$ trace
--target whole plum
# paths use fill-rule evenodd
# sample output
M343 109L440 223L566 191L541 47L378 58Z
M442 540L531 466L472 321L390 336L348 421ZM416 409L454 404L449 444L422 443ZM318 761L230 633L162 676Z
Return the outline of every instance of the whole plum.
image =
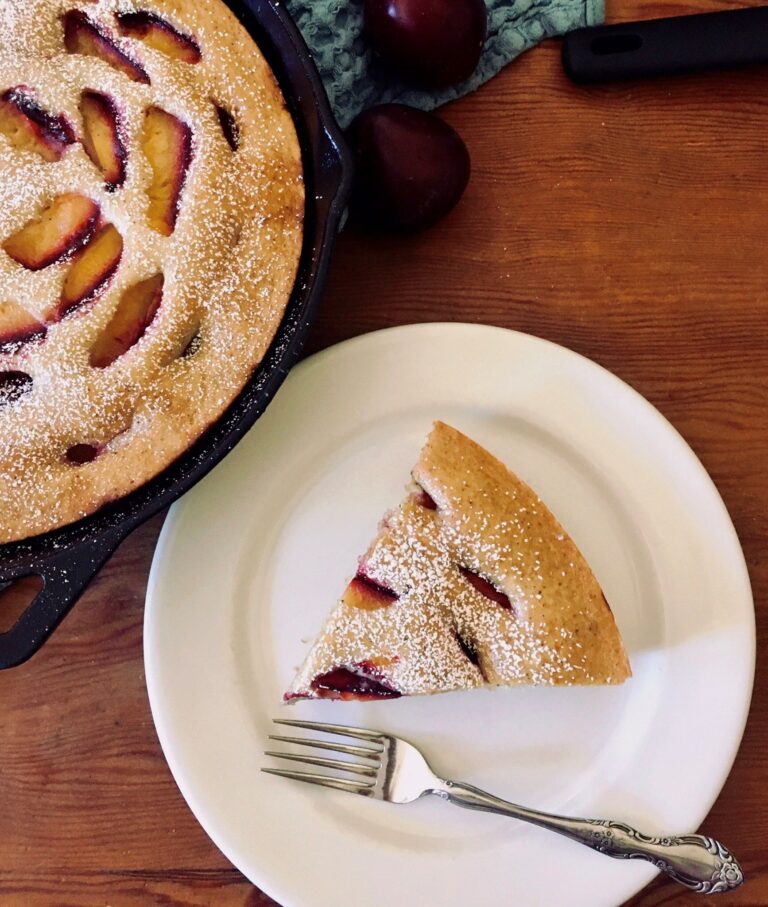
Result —
M387 64L415 82L427 87L444 87L461 82L468 78L476 68L486 38L487 14L484 0L364 0L364 12L366 32L374 49Z
M371 108L358 116L348 131L348 139L356 161L356 178L351 207L353 217L372 226L391 230L414 231L431 225L450 211L460 199L469 180L470 160L466 146L456 131L436 115L400 104L386 104Z

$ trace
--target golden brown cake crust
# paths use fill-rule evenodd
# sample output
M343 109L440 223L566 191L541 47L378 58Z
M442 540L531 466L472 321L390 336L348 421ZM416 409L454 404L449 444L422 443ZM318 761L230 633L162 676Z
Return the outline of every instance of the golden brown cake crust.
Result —
M65 115L79 137L83 130L78 104L83 89L95 89L116 99L129 155L126 184L112 193L79 142L70 146L60 161L51 163L0 138L0 244L62 192L79 192L99 203L102 217L116 226L124 241L122 260L106 291L96 301L49 325L44 342L25 342L0 353L0 372L21 371L33 379L32 391L11 405L0 405L0 543L35 535L79 519L146 482L183 453L232 402L264 355L278 327L293 286L301 248L304 201L300 151L294 127L272 73L250 37L221 0L148 0L136 4L122 0L2 0L0 7L0 92L23 84L45 110ZM151 229L147 221L147 187L153 174L140 145L147 107L157 104L191 127L192 159L183 188L175 230L166 238ZM142 339L106 369L90 367L89 349L111 318L124 289L161 271L165 276L159 312ZM0 304L19 304L39 319L50 320L69 265L65 260L38 271L28 270L0 249ZM135 82L100 58L64 52L61 14L80 8L148 72L151 85ZM172 59L139 39L119 37L114 13L136 10L155 12L198 42L203 58L195 65ZM215 105L231 110L240 131L240 147L234 152L223 134ZM101 451L92 462L75 466L64 457L67 450L77 444L93 445ZM193 355L180 356L194 333L200 341Z
M609 605L589 565L557 519L531 488L486 450L454 428L437 421L413 472L414 480L432 496L438 506L439 519L450 536L456 561L483 575L509 596L515 610L514 622L531 627L538 645L545 651L555 653L567 668L556 672L552 682L604 683L623 682L632 672ZM513 679L490 664L490 670L502 684ZM530 664L523 682L535 682L535 665Z
M375 676L400 694L411 695L490 685L534 684L620 684L632 673L613 615L589 566L561 525L531 489L488 452L456 429L437 421L413 471L413 478L438 507L425 506L419 494L412 494L384 520L379 533L360 563L360 574L398 596L379 607L358 607L356 595L345 593L295 679L288 698L314 697L313 680L340 666L374 666ZM506 607L482 594L467 577L467 571L485 580L506 597Z

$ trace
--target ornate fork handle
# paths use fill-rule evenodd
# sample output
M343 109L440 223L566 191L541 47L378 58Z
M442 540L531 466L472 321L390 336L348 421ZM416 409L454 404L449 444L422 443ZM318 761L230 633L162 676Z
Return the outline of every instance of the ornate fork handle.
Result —
M652 863L676 881L698 893L712 894L734 889L744 881L742 869L733 855L717 840L697 834L657 837L646 835L621 822L604 819L595 820L563 817L533 810L513 804L479 790L473 786L445 780L440 787L433 788L430 792L460 806L497 813L528 822L563 835L611 857L621 859L641 859Z

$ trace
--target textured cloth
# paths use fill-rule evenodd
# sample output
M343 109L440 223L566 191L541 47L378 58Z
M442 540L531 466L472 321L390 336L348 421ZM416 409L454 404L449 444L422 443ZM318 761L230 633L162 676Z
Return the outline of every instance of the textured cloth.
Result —
M388 70L374 57L363 34L362 0L286 0L286 4L311 50L340 125L345 128L360 111L374 104L395 101L429 110L474 90L521 53L545 38L561 34L579 27L602 23L604 16L604 0L486 0L488 11L488 35L482 58L474 74L462 84L442 91L415 91Z

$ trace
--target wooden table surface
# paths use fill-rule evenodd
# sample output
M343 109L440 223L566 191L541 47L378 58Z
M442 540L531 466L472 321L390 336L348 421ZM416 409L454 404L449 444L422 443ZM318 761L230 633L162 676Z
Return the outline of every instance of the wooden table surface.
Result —
M584 90L570 85L561 73L558 42L549 42L522 57L482 89L445 110L445 116L466 138L474 164L471 183L459 209L431 231L408 239L343 236L339 241L325 300L308 344L308 353L357 334L400 323L451 320L497 324L546 337L597 361L636 388L676 426L701 458L724 498L744 547L755 594L758 629L758 668L750 720L732 774L705 824L709 833L727 841L742 860L749 881L739 892L718 897L720 907L768 905L768 679L763 660L768 660L768 472L768 253L768 69ZM177 791L158 745L147 702L142 661L142 614L147 574L161 521L158 517L128 538L45 648L24 666L0 674L0 905L144 907L148 905L271 905L210 843ZM711 0L687 3L609 0L610 19L638 18L742 5ZM656 882L630 902L635 906L700 904L698 899L671 883Z

